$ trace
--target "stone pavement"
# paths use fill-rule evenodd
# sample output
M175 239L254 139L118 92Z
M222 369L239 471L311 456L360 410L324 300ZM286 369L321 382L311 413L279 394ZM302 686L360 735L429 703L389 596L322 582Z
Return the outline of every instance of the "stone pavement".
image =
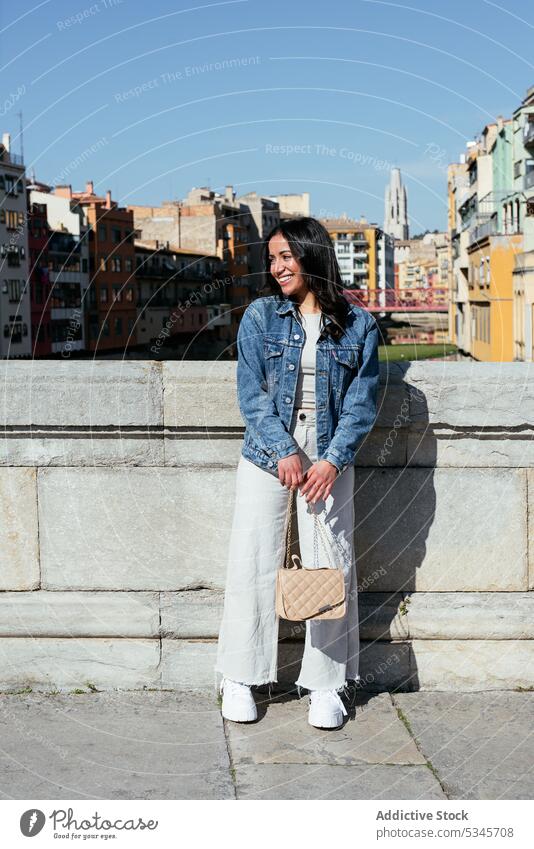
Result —
M216 696L200 692L136 691L0 694L0 799L366 799L532 799L534 795L534 692L500 691L473 692L353 693L346 723L339 731L315 730L307 724L307 697L281 692L268 699L265 687L256 690L259 713L258 722L242 725L222 721Z

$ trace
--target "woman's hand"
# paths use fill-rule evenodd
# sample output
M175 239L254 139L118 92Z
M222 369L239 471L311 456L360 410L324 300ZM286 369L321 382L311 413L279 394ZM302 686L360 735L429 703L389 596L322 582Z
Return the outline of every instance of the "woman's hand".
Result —
M336 466L325 460L320 460L312 465L308 470L306 474L306 479L304 483L300 488L301 494L306 496L306 501L314 504L319 500L326 500L332 488L334 482L338 474L338 470Z
M279 460L278 463L278 474L280 483L290 489L299 485L304 478L301 459L299 454L295 453Z

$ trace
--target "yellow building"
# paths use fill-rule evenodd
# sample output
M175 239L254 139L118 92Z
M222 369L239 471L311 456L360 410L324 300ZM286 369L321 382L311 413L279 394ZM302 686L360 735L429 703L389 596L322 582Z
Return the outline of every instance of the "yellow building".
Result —
M326 227L333 242L340 269L344 287L348 290L362 290L366 292L376 292L380 285L379 250L379 243L383 236L383 232L377 226L370 224L364 219L358 221L348 218L322 219L322 223Z
M496 362L509 362L514 360L513 272L516 254L521 253L523 246L522 233L513 235L487 235L471 243L467 250L469 260L468 283L469 310L471 322L471 354L476 360Z

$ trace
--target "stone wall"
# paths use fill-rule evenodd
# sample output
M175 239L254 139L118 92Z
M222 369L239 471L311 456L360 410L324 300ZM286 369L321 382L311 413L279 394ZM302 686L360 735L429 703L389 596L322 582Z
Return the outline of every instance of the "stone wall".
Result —
M148 688L214 688L214 656L223 598L225 559L233 507L235 471L244 432L235 393L235 363L200 362L38 361L1 363L3 435L0 472L0 689ZM380 412L374 429L358 453L355 499L361 630L361 675L369 689L480 689L534 687L534 541L534 476L534 380L529 363L424 362L383 367L381 378ZM295 680L302 645L300 625L281 623L280 682Z

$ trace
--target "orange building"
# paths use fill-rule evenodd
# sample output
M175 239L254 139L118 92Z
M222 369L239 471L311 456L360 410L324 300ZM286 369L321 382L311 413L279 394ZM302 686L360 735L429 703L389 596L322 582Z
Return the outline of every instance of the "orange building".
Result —
M522 233L513 235L488 235L470 244L467 251L469 259L468 284L470 315L471 354L477 361L509 362L514 360L513 307L513 272L516 255L522 252L523 240Z
M55 195L66 197L83 210L85 221L89 228L89 269L90 273L89 300L86 311L87 319L86 336L88 349L92 351L113 350L123 350L136 344L136 314L137 310L135 273L134 224L133 213L112 200L110 190L104 197L94 194L93 181L87 181L85 191L73 192L70 186L55 186Z

